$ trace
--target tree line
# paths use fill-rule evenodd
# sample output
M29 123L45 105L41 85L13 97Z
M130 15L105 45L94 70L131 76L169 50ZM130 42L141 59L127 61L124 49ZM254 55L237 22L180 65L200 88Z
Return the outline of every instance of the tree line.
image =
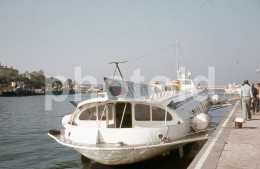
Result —
M48 90L52 90L52 88L60 88L64 87L67 88L72 89L72 88L74 84L71 79L67 79L63 84L59 79L52 77L46 77L43 70L38 70L40 71L35 71L31 72L25 71L24 73L16 75L8 76L0 76L0 89L7 88L11 86L11 82L17 82L17 84L23 82L23 86L27 89L33 89L31 90L37 89ZM47 86L44 85L48 84L47 85Z
M26 71L22 74L15 75L9 76L1 76L0 79L0 83L2 88L5 87L7 87L11 85L11 82L23 82L25 87L29 89L45 89L45 77L43 69L38 71L34 71L29 73L30 72Z

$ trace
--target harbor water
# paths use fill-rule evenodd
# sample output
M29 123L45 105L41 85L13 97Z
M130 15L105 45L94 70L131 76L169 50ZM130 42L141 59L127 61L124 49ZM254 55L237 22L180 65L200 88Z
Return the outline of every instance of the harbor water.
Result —
M187 168L189 164L193 159L203 144L190 144L184 147L184 158L180 159L177 151L172 151L167 157L160 157L147 161L129 165L115 166L117 167L103 165L87 159L81 160L80 154L71 148L66 147L59 144L47 135L49 129L62 129L61 121L63 116L72 113L76 108L68 102L75 100L75 95L69 95L65 101L59 102L53 102L52 110L48 111L45 110L45 96L10 97L0 97L0 168L70 168L103 169L111 169L115 168L120 169L128 169L133 168L137 169L141 168L160 169ZM217 127L220 122L224 118L231 108L231 106L211 112L212 120L211 127ZM91 94L82 94L80 99L84 100L89 98ZM221 97L223 96L223 91L215 91Z

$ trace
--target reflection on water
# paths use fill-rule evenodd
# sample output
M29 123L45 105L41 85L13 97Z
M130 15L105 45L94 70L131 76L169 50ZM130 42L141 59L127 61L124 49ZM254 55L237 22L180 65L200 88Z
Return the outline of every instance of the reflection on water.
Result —
M79 153L72 149L59 144L47 135L48 130L55 128L62 128L61 121L64 115L72 113L75 107L68 102L75 99L74 95L70 95L64 102L54 102L52 111L45 111L45 96L13 97L0 97L0 168L73 168L96 169L129 169L133 168L137 169L141 168L160 169L186 168L192 160L203 143L193 144L189 144L184 147L184 158L180 159L177 149L173 151L166 157L160 157L147 161L129 165L115 166L108 166L97 163L87 159L81 160ZM228 107L223 109L211 112L212 118L212 127L216 127L226 114L231 107ZM89 98L88 94L82 95L82 100Z

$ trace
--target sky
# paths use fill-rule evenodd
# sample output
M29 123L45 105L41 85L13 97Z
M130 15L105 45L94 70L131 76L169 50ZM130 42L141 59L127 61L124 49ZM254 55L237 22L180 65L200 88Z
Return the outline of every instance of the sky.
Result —
M174 45L177 40L181 45L179 59L180 65L191 70L193 78L200 76L208 76L208 67L215 67L215 85L225 85L233 81L235 77L237 83L242 83L245 78L252 82L260 82L260 73L256 73L256 69L260 67L260 0L254 0L123 0L13 0L0 0L0 63L5 66L12 66L22 73L26 71L37 71L42 69L47 76L63 76L67 78L75 79L75 67L81 67L81 77L92 76L102 83L103 77L112 76L114 72L115 66L107 63L114 61L130 61L120 65L121 70L125 79L130 80L136 70L140 69L140 74L145 77L146 83L157 76L165 76L171 79L176 79L176 62Z

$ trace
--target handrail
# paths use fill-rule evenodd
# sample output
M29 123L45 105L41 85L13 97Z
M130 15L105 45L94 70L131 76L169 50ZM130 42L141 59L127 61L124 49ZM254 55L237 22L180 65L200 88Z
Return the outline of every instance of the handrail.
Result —
M121 120L120 127L121 128L124 116L127 104L127 102L126 102L123 113Z
M105 104L101 117L99 121L99 127L100 129L100 125L105 111L107 106L107 104ZM97 108L97 110L98 110L98 109Z

